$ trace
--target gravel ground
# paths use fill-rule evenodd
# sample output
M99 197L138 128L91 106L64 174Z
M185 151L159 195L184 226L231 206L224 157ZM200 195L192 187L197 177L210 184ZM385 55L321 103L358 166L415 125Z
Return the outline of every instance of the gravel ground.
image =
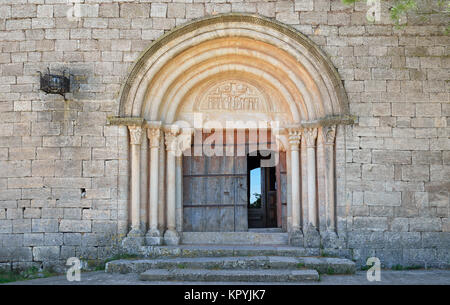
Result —
M368 282L365 271L359 271L353 275L321 275L321 279L319 282L287 283L255 283L215 282L150 282L140 281L137 274L110 274L102 271L81 273L81 282L68 282L65 276L60 276L9 283L4 285L187 285L206 285L210 284L215 285L220 285L224 284L231 285L259 285L257 284L293 285L297 284L304 285L371 285L375 284L390 285L450 285L450 270L415 270L403 271L381 270L381 282Z

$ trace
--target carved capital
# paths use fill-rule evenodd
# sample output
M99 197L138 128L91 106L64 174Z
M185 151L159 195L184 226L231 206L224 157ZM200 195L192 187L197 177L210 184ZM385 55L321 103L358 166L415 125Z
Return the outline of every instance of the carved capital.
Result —
M303 135L305 138L307 147L315 147L316 137L317 139L318 129L316 128L305 128L303 131Z
M140 126L128 126L128 127L130 134L130 143L133 144L137 144L137 145L141 144L142 134L142 127Z
M299 150L299 146L301 137L301 130L299 129L293 128L289 128L288 131L288 139L290 146L291 150Z
M167 152L168 151L177 151L178 135L180 132L180 128L174 125L171 126L166 126L164 129L165 133L164 138Z
M156 147L157 148L159 147L160 141L160 137L161 133L160 128L148 128L147 131L147 136L149 140L149 146L152 148Z
M335 141L336 131L336 125L330 125L328 126L323 126L321 129L321 135L323 138L324 143L327 145L333 145Z

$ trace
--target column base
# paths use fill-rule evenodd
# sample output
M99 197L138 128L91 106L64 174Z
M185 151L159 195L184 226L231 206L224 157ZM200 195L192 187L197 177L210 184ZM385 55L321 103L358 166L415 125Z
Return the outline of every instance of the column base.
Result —
M289 244L290 245L294 246L303 247L304 245L304 237L302 231L299 229L294 229L288 234Z
M321 244L321 237L319 232L315 226L309 225L304 235L304 243L305 247L312 248L320 248Z
M127 237L143 237L143 232L139 229L131 229L127 235Z
M138 254L140 251L140 246L141 248L144 244L144 238L141 231L132 229L122 241L122 247L129 253Z
M164 243L167 245L179 245L180 241L180 236L178 232L174 230L167 230L164 235Z
M155 228L154 229L150 229L147 233L145 237L146 244L149 245L162 245L163 241L163 239L159 230Z
M326 249L327 248L337 248L335 249L341 248L345 248L346 246L345 240L346 239L341 236L337 236L339 235L335 232L333 231L327 231L323 232L320 232L321 238L321 246Z

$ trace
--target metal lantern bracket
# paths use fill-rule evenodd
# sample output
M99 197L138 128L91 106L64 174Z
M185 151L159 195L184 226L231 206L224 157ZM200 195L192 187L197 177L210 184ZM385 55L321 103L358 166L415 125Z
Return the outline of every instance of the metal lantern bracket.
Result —
M62 75L51 74L48 67L48 73L43 75L40 71L38 71L40 75L40 90L44 91L47 94L58 94L62 95L65 100L65 93L70 92L70 78L65 76L65 69Z

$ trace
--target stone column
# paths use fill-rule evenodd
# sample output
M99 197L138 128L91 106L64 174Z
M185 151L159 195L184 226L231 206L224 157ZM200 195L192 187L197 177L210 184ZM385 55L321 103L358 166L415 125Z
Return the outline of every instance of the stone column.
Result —
M292 204L291 217L291 231L296 232L300 231L300 169L299 146L300 141L301 133L299 129L289 129L289 141L291 158L290 162L291 168L291 192L292 196L291 198Z
M180 240L179 234L176 230L176 166L177 140L177 136L179 132L179 127L173 125L169 126L165 129L165 142L167 155L166 156L166 162L167 166L166 177L167 177L166 184L166 192L167 214L167 229L164 235L164 240L165 244L170 245L178 245Z
M127 236L131 237L142 237L142 232L140 229L140 147L142 135L142 127L138 126L128 126L130 134L131 158L131 212L132 216L131 221L131 229Z
M148 195L149 187L148 183L149 175L149 161L148 140L146 134L145 136L146 131L143 126L143 131L144 135L142 137L140 147L140 207L140 218L141 228L144 229L147 227L148 221L148 201L149 197Z
M159 180L158 201L159 199L158 206L158 228L161 233L165 232L166 228L166 180L165 176L166 172L166 159L165 140L165 136L163 130L161 130L160 138L159 161Z
M328 231L335 232L336 228L335 219L335 177L335 170L334 149L336 130L336 125L329 126L322 127L322 135L324 142L324 152L325 174L326 196L326 226Z
M182 200L183 192L182 194L183 186L183 169L182 167L183 159L182 155L177 155L176 160L176 229L178 232L182 232L183 220L183 198Z
M308 225L317 228L317 218L316 195L316 161L315 150L317 134L317 128L306 128L303 133L306 141L307 159L308 190Z
M146 235L146 243L149 245L160 245L162 241L161 234L158 228L158 221L159 177L159 158L160 136L160 128L158 124L149 125L147 131L147 135L149 140L150 156L150 170L149 205L149 230Z

